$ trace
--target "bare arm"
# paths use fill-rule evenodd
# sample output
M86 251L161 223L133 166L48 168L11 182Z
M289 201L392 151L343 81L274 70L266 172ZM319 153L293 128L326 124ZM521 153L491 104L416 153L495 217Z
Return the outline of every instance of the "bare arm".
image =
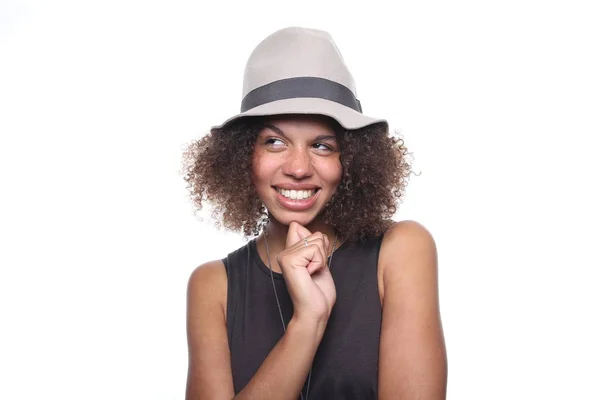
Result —
M188 288L188 335L189 363L186 400L207 399L214 400L234 398L234 392L227 335L225 311L227 292L227 278L222 261L214 261L198 267L191 276ZM307 376L315 354L324 332L325 322L308 319L301 320L294 315L285 334L275 346L251 380L234 399L297 399Z
M380 348L379 375L379 399L426 400L441 400L446 398L447 372L447 359L439 308L437 270L437 253L434 240L426 229L416 222L406 221L395 225L387 232L382 244L380 264L383 268L383 315Z
M283 399L297 400L307 376L315 354L322 337L322 330L314 324L309 322L305 323L292 319L285 334L269 354L255 375L242 391L234 398L239 399Z
M189 361L186 394L186 400L215 399L225 399L229 400L234 397L234 392L227 335L225 309L227 294L227 279L224 264L220 261L213 261L198 267L192 274L188 283L187 306L187 329Z

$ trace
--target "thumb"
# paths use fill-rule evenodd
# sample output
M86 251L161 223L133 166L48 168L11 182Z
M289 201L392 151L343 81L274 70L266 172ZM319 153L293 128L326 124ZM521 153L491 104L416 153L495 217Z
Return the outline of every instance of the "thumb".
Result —
M286 240L286 248L313 234L306 228L298 223L299 222L292 221L288 228L288 232Z

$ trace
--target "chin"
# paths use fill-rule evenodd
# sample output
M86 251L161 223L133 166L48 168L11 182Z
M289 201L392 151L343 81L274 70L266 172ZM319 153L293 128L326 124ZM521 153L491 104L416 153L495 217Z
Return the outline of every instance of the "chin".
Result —
M313 213L303 212L293 212L277 210L280 212L269 213L272 218L273 218L279 223L285 226L289 226L292 222L296 222L303 226L306 226L314 222L318 215L313 215Z
M293 222L296 222L303 226L307 226L315 220L315 217L306 215L290 215L282 216L278 218L275 214L273 216L277 221L283 225L288 226Z

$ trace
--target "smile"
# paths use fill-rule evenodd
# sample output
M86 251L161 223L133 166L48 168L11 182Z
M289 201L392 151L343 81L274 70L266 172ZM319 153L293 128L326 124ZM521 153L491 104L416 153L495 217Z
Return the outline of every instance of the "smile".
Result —
M311 209L317 202L321 192L320 188L295 189L288 189L272 186L276 194L277 203L285 209L295 212L302 212Z
M296 200L301 200L310 198L314 196L319 189L305 190L289 190L281 188L276 187L275 190L280 194L285 197L289 199Z

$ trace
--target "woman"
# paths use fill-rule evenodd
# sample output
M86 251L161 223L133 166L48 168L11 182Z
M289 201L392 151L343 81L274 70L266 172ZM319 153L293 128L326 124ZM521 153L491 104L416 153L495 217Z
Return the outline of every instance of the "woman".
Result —
M410 171L402 141L389 136L387 121L363 115L351 75L330 35L323 31L293 27L274 32L256 47L246 65L241 113L213 128L211 134L192 144L185 155L188 185L198 208L208 201L216 207L213 213L225 228L242 232L252 240L225 258L201 265L191 275L188 290L188 323L189 366L187 399L445 399L447 362L438 304L436 247L426 228L413 221L391 222Z

